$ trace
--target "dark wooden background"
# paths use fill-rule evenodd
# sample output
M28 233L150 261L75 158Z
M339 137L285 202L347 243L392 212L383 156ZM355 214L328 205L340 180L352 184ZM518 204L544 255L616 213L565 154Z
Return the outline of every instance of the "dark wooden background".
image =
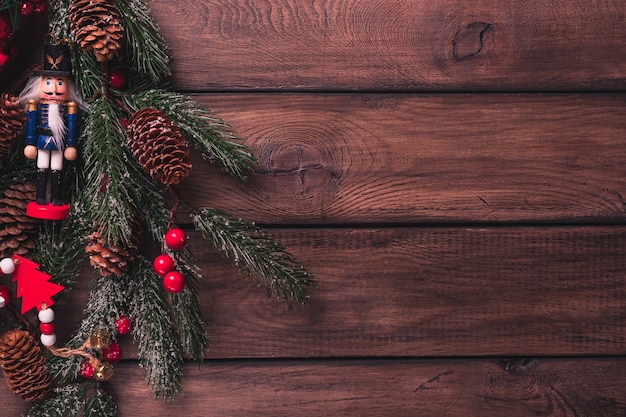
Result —
M320 285L308 307L284 305L241 277L195 234L190 241L206 276L201 295L211 346L204 366L185 366L184 399L156 403L146 386L131 345L125 345L125 358L109 385L120 403L120 416L610 416L626 416L626 168L626 4L621 0L483 0L389 1L373 0L156 0L149 2L173 56L174 85L232 124L261 162L244 184L197 160L182 193L192 204L212 206L263 225L316 275ZM65 319L68 335L78 321L90 283L83 281L59 315ZM3 414L16 415L28 408L2 387Z

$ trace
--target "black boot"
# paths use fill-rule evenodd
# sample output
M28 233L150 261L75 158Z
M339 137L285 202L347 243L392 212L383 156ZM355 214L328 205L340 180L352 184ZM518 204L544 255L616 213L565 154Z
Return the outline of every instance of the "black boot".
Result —
M39 169L37 173L36 194L36 203L40 205L45 205L47 202L46 198L46 194L48 175L48 169Z
M51 200L53 205L58 206L62 205L61 194L61 171L57 170L52 170L51 181Z

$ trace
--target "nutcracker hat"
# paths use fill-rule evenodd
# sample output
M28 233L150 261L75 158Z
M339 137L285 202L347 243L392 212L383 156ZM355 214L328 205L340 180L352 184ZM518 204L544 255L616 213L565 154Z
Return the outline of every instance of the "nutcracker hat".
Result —
M53 40L48 42L44 46L43 68L41 70L35 71L35 75L63 76L68 77L72 75L71 60L71 50L69 40L63 39L60 41L56 41L51 37L48 38Z

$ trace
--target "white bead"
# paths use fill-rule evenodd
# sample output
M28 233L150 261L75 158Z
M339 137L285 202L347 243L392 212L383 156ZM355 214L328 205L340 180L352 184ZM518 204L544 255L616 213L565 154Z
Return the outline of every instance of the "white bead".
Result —
M0 308L4 308L6 305L6 301L4 297L0 296Z
M54 321L55 316L54 312L51 308L47 308L39 311L38 316L39 321L43 323L50 323Z
M52 346L56 343L56 336L55 334L47 335L42 333L40 339L42 344L47 347Z
M5 274L12 274L15 270L15 264L12 258L3 258L0 262L0 270Z

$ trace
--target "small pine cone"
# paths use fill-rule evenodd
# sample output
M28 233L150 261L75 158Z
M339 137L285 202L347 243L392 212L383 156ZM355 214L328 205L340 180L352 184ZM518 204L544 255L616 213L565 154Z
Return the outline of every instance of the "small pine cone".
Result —
M120 50L124 31L121 16L113 1L111 0L73 0L68 9L68 16L70 23L70 28L74 35L76 42L83 51L88 52L92 51L98 62L107 62L114 58Z
M0 258L9 257L15 254L20 255L25 255L33 249L35 245L34 236L36 234L39 221L25 214L26 205L35 198L36 193L34 184L29 183L16 184L12 185L0 195Z
M7 380L7 384L12 392L18 395L27 401L32 401L40 399L47 395L50 391L51 387L51 377L47 369L44 356L40 348L33 338L27 331L16 329L5 332L0 339L0 366Z
M99 271L102 276L105 277L113 275L118 276L128 272L130 266L138 253L142 235L142 231L137 218L136 221L136 226L132 229L136 232L132 234L132 240L127 248L121 245L105 243L100 231L94 231L87 237L87 245L85 250L89 257L90 264Z
M145 108L133 114L129 121L128 128L128 145L135 159L147 174L151 176L154 180L165 185L175 185L188 176L191 168L191 162L189 148L182 132L167 115L153 108Z
M24 107L20 105L18 97L10 93L3 93L0 97L0 156L3 155L8 151L17 135L21 130L25 121L25 111Z

